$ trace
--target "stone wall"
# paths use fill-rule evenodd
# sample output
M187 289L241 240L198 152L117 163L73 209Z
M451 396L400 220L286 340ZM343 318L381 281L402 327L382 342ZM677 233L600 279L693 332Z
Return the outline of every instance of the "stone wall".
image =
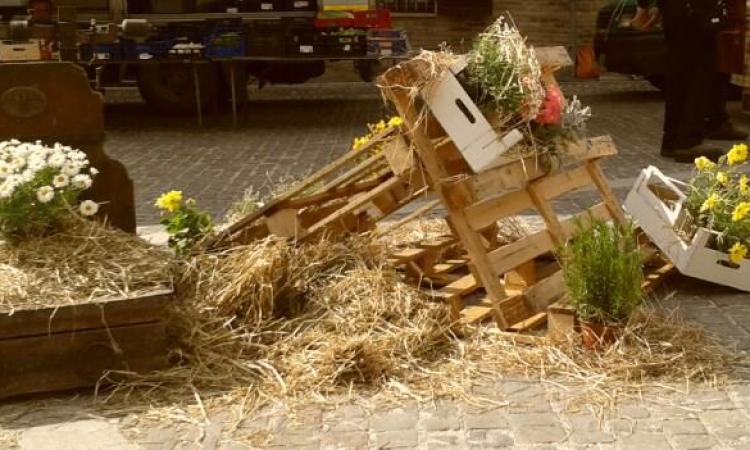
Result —
M449 43L458 53L470 47L472 39L497 16L509 12L523 33L528 36L530 42L535 45L564 45L570 48L573 44L571 0L493 0L493 13L480 15L467 11L465 15L451 7L451 15L440 14L436 17L402 18L396 19L396 26L407 30L414 48L436 49L442 42ZM577 39L579 46L593 43L597 11L609 0L576 0L578 30Z

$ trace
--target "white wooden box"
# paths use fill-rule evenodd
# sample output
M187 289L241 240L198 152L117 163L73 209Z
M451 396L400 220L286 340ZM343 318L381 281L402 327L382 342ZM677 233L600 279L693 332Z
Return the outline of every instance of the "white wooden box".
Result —
M472 170L477 173L494 168L507 162L507 158L502 158L503 154L522 140L523 136L518 130L513 130L502 138L498 135L454 75L465 68L466 62L462 61L444 74L442 78L428 85L422 93L422 97L429 107L433 115L453 141Z
M0 42L0 61L36 61L41 59L41 54L39 42L35 41L24 43L17 43L5 41L6 42Z
M658 247L675 265L681 273L688 276L750 292L750 260L745 260L738 267L729 263L729 255L711 248L712 240L718 234L700 227L689 242L680 237L676 228L684 221L687 215L683 207L686 198L679 186L684 184L665 176L658 168L651 166L643 170L625 201L625 208L636 222ZM656 191L667 189L667 195L657 195ZM658 183L659 189L652 189L654 182Z

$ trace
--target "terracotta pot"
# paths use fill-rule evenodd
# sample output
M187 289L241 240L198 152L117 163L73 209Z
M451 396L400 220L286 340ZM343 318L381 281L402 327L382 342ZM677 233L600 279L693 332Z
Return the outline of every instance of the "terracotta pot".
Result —
M599 323L584 321L581 324L581 333L583 345L589 349L595 349L603 347L608 347L614 344L622 334L623 328L619 326L609 326Z

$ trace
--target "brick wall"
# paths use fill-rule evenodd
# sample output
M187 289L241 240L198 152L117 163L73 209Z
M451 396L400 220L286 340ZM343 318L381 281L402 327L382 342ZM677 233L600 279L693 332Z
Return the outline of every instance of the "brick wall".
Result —
M458 52L463 51L470 47L472 39L497 16L509 11L523 34L527 35L531 43L538 46L545 45L565 45L570 47L573 41L571 21L571 0L493 0L493 11L492 15L461 14L453 9L451 15L440 14L436 17L426 18L396 18L396 26L407 30L414 48L436 49L442 42L446 42ZM591 44L595 29L596 12L609 0L576 0L578 31L578 45Z

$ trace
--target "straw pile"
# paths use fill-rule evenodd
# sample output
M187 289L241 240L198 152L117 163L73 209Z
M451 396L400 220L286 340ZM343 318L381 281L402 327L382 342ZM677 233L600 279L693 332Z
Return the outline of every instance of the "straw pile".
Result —
M27 239L15 244L0 242L0 313L11 313L15 310L32 308L53 307L118 297L135 296L151 291L171 287L170 260L169 254L150 245L135 236L103 226L96 222L74 218L63 231L49 236Z
M727 374L733 359L703 330L648 309L633 319L622 341L605 352L586 351L576 342L543 346L519 346L493 326L479 327L459 338L452 334L446 306L431 303L387 265L385 248L361 237L338 241L323 241L302 246L272 239L210 255L199 255L187 263L180 286L181 308L175 311L173 332L177 345L174 369L138 377L134 376L111 392L109 400L126 398L131 408L141 395L152 410L142 417L196 420L230 408L239 417L251 416L267 403L345 400L351 398L396 402L406 398L425 400L440 396L482 401L472 388L505 376L525 376L558 386L561 398L577 405L609 406L650 389L675 390L697 383L719 384Z

